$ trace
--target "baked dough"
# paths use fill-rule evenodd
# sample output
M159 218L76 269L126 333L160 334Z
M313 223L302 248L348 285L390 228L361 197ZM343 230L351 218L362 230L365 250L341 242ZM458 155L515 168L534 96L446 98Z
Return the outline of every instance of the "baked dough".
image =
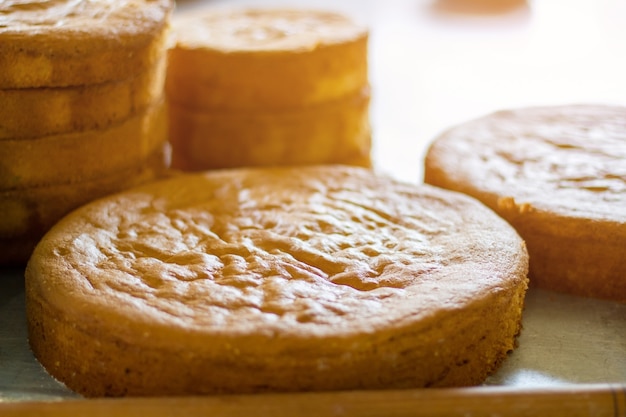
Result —
M64 133L106 128L131 117L142 111L162 98L166 67L166 61L164 57L156 65L148 70L123 80L75 87L15 89L0 89L0 108L2 112L0 124L0 139L13 139L32 138Z
M480 383L511 351L520 328L528 262L524 243L509 225L477 201L463 195L428 186L400 183L363 168L334 166L224 170L179 176L123 192L84 206L60 221L39 243L26 268L26 303L30 344L36 357L53 376L86 396L156 395L470 385Z
M368 43L368 29L337 13L325 11L289 9L230 9L209 8L174 19L174 45L169 51L169 64L166 90L171 102L197 109L241 110L262 109L266 111L277 109L290 109L317 104L356 94L368 85L367 47Z
M528 108L497 112L453 128L436 139L427 154L425 164L425 182L466 193L482 201L511 223L525 240L529 249L531 283L540 287L586 296L603 298L626 302L626 184L626 107L587 105Z
M137 166L144 160L167 142L167 113L165 103L163 99L136 115L122 122L104 129L81 131L30 139L0 140L0 190L6 190L63 183L73 183L105 176Z
M367 55L368 30L338 13L315 10L279 9L231 9L207 8L179 18L174 23L174 45L169 51L169 61L165 89L170 106L170 139L173 150L173 167L188 171L248 166L336 163L370 166L371 136L369 118L370 89L368 80Z
M259 111L219 112L201 113L170 103L169 136L173 149L172 164L173 168L189 171L246 166L313 164L328 163L349 163L370 167L371 131L369 117L369 88L357 93L324 104L277 112Z
M163 56L169 34L169 17L173 8L172 0L105 0L75 1L53 0L46 1L22 0L3 0L0 18L0 43L2 50L0 57L0 89L73 86L94 84L124 79L152 68Z
M80 206L103 196L167 176L170 159L170 151L167 144L163 144L157 150L147 157L129 167L94 178L71 183L58 183L35 187L26 187L8 190L0 190L0 265L14 264L25 265L35 246L47 230L66 214Z

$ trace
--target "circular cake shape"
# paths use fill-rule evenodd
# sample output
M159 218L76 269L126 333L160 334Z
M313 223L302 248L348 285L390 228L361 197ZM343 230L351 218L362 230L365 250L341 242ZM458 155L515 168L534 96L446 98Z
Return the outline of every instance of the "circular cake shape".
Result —
M473 196L487 205L513 225L526 242L530 256L530 283L549 289L581 295L626 302L626 258L623 251L626 246L626 107L582 104L578 105L537 107L500 111L455 127L435 139L427 153L425 161L425 182Z
M360 167L317 166L313 167L238 169L183 175L133 189L84 206L60 221L39 243L26 269L26 301L30 344L36 357L53 376L86 396L152 395L470 385L480 383L513 350L519 329L527 280L528 257L523 242L509 225L477 201L463 195L428 186L401 183Z
M166 47L170 15L174 6L171 0L20 0L4 0L0 6L0 89L46 87L57 87L93 84L125 79L132 75L146 71L160 60Z
M176 104L199 110L238 110L255 109L270 110L303 107L357 93L368 86L367 44L368 29L333 11L298 9L232 9L208 8L177 17L173 22L175 44L169 51L169 63L166 87L168 98Z

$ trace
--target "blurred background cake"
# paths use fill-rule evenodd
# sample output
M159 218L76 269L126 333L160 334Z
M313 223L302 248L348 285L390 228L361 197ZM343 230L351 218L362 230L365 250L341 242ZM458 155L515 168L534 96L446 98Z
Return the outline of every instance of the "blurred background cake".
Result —
M291 9L237 9L207 8L178 17L174 25L175 44L170 51L166 88L170 111L170 136L173 149L173 167L185 170L196 170L242 166L279 165L323 163L345 163L370 166L371 137L369 115L370 92L367 66L368 32L366 28L335 12Z

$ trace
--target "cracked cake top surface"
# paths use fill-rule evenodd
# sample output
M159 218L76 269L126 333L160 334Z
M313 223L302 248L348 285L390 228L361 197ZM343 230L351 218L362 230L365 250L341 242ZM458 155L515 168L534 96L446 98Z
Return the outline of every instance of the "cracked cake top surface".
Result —
M149 326L165 326L192 333L236 336L253 333L267 336L310 337L371 332L378 328L427 318L439 311L457 310L515 286L526 279L527 257L523 242L510 226L483 205L466 196L429 186L398 182L365 169L334 166L293 168L241 169L182 175L110 196L80 208L58 223L41 241L27 267L27 288L52 305L63 306L64 311L79 310L86 320L97 320L99 314L112 315L120 327L150 333Z
M614 220L622 224L626 221L626 108L617 106L593 105L569 105L525 108L500 111L452 128L439 137L430 148L428 158L429 170L443 172L451 184L475 189L494 198L508 197L516 206L553 212L566 216L604 220Z

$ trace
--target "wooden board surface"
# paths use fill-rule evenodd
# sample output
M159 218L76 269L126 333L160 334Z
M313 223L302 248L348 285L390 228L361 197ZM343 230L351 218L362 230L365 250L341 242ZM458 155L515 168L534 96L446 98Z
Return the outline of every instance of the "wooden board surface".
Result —
M142 416L161 417L165 416L262 417L298 416L305 417L332 416L354 417L375 416L450 416L509 416L513 417L530 416L573 417L585 416L606 417L626 417L626 385L579 385L566 388L536 389L488 388L375 391L366 391L323 393L277 394L175 398L143 398L76 400L60 402L36 403L23 402L0 405L0 412L3 417L24 416L52 417L67 416Z

